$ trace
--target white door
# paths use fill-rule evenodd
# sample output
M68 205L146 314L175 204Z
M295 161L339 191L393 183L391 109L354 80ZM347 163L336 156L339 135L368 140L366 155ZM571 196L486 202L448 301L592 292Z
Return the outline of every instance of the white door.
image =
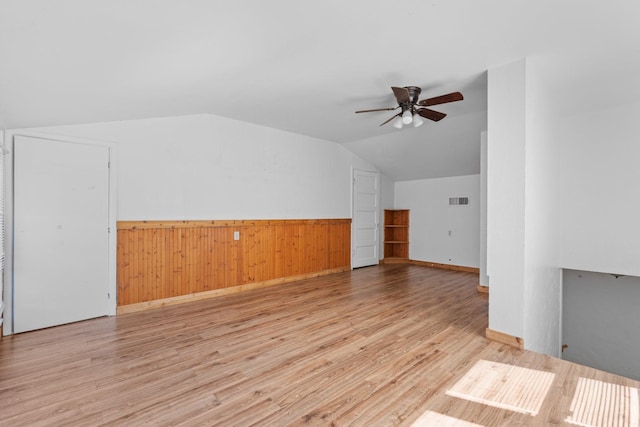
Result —
M379 246L378 229L379 219L379 174L375 172L353 169L353 248L352 267L355 268L378 264L379 262L378 250Z
M102 316L108 314L109 268L109 147L81 144L22 136L14 136L14 233L13 302L14 332L22 332Z

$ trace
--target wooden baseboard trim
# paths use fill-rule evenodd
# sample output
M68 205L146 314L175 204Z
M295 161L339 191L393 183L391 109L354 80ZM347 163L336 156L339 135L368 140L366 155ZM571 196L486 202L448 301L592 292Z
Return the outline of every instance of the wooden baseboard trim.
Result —
M120 306L117 307L117 315L130 313L179 304L207 299L267 287L317 277L338 273L351 270L349 266L340 268L330 269L319 272L281 278L252 283L225 288L173 297L150 301Z
M448 270L466 272L479 274L479 268L463 266L454 265L439 263L424 261L413 260L409 260L408 262L415 265L427 266L428 267Z
M478 293L489 294L489 287L487 286L482 285L478 284L477 287L477 291Z
M380 264L399 264L408 263L410 262L408 258L384 258L379 261Z
M521 338L487 328L485 334L486 338L492 341L495 341L522 350L524 349L524 340Z

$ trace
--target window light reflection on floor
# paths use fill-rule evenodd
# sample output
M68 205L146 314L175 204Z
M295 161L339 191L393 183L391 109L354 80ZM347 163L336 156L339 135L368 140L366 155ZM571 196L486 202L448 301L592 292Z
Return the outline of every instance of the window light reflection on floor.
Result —
M484 360L480 360L446 393L447 395L495 407L535 416L539 411L555 377L554 373L520 367Z
M436 426L441 427L484 427L484 426L474 423L462 420L435 412L431 411L427 411L413 423L411 427L432 427Z
M566 418L566 422L579 426L628 427L639 427L640 421L640 389L580 377L578 381L572 402L569 408L572 414Z

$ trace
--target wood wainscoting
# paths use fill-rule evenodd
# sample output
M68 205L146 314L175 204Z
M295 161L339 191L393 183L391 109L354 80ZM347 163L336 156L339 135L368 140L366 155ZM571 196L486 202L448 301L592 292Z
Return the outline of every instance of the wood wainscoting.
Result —
M228 288L247 289L251 283L267 285L285 282L287 278L299 278L351 269L351 219L313 219L306 220L125 221L118 222L117 257L118 312L135 311L153 306L150 302L181 299L185 296L214 295L221 292L211 292Z

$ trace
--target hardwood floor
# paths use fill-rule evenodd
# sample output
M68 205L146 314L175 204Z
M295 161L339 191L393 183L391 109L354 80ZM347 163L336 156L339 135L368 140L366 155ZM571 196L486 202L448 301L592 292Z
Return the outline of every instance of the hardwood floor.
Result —
M638 382L538 354L488 342L483 336L487 323L487 295L477 293L477 275L409 265L388 264L196 302L107 318L102 318L3 338L0 342L0 425L22 426L53 425L137 425L234 426L333 425L344 426L411 425L424 414L441 414L483 426L564 425L580 377L639 388ZM537 415L533 416L445 394L481 359L556 374ZM438 425L423 418L422 425Z

